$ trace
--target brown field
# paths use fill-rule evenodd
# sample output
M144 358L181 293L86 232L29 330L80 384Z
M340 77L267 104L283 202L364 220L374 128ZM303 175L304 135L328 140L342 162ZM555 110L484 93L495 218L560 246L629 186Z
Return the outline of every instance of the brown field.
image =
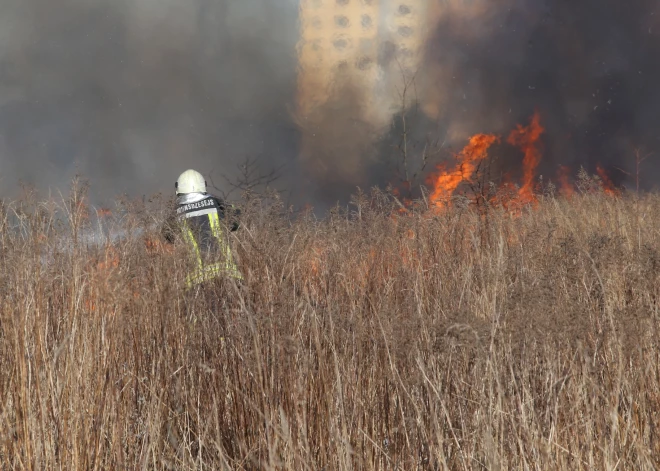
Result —
M158 199L141 204L126 202L101 217L102 224L124 231L114 250L85 242L86 224L96 227L96 218L86 216L77 191L60 203L28 196L0 207L0 469L54 470L131 469L224 470L538 470L651 469L660 466L660 374L659 351L660 195L614 197L595 190L569 198L542 196L538 207L515 217L496 208L481 214L458 206L436 215L394 212L390 199L377 192L357 197L348 214L336 212L322 222L306 214L292 219L280 205L256 200L245 202L243 228L231 237L246 282L240 288L228 281L217 284L220 309L206 310L205 300L184 294L180 287L186 274L182 246L171 252L144 243L164 216L165 204Z

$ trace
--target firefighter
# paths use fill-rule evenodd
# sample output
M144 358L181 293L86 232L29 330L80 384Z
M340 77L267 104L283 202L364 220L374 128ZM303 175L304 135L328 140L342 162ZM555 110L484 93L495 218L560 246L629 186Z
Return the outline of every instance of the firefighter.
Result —
M238 230L238 211L219 198L208 193L205 178L198 172L191 169L181 173L175 184L177 200L176 223L171 219L165 226L165 239L172 243L178 231L191 248L193 267L186 277L186 288L189 289L217 278L224 274L236 280L242 280L242 276L234 261L228 238L229 233Z

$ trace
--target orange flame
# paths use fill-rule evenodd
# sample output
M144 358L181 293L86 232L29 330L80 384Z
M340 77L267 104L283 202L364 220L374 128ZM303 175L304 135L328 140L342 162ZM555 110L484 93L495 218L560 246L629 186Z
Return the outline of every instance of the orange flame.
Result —
M311 269L312 276L318 276L320 272L322 265L325 265L327 257L326 249L320 245L314 244L311 248L310 260L309 261Z
M521 215L523 207L531 203L534 207L537 202L535 183L536 172L542 158L541 137L545 132L545 128L541 125L540 111L535 110L528 125L518 125L509 135L506 141L509 145L515 146L524 153L522 183L519 188L510 181L508 174L493 196L488 199L489 203L503 208L514 215ZM458 162L452 169L448 169L442 164L437 166L436 171L427 177L426 182L431 188L430 203L437 208L449 199L460 184L469 181L477 170L479 164L487 155L488 149L496 142L501 141L498 136L486 134L476 134L456 157ZM562 195L569 198L575 194L576 189L569 176L570 168L566 166L560 166L557 175ZM603 191L610 195L620 195L620 191L615 186L605 171L601 166L597 166L597 172L600 177Z
M101 260L97 265L97 270L104 272L104 271L108 271L119 266L119 256L116 250L113 246L109 245L106 248L104 259Z
M596 170L598 175L602 181L603 190L606 194L611 195L616 195L619 193L615 186L609 177L605 169L604 169L599 165L597 165Z
M483 134L478 134L471 137L469 142L466 146L457 156L459 163L451 170L446 170L444 165L437 165L438 172L429 176L427 182L433 189L430 198L431 203L437 206L448 199L460 184L470 179L473 174L476 170L479 162L487 156L487 152L491 145L500 140L496 135Z
M92 280L90 284L90 292L86 293L85 308L91 312L98 310L98 305L103 293L108 292L109 278L119 266L120 261L118 252L112 245L108 244L105 248L104 252L95 265L90 266L91 270Z
M540 123L540 115L538 111L535 111L530 123L528 126L518 125L516 129L511 132L507 140L508 143L519 148L524 152L523 167L523 181L519 193L521 199L528 202L536 200L533 191L533 185L536 169L539 164L541 159L540 142L540 136L543 134L544 130Z
M573 185L569 182L569 174L570 170L568 166L560 165L558 173L558 178L560 185L560 190L561 194L568 198L570 198L574 193L574 189Z
M163 242L155 237L150 237L148 236L144 238L145 247L148 253L153 254L171 253L175 250L171 245Z

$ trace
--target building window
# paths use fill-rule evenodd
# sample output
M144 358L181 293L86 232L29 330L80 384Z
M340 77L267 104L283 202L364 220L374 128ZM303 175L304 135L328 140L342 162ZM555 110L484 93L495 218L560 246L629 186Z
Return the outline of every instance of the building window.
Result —
M398 28L398 34L403 37L410 37L412 34L413 33L413 29L409 26L402 26Z
M410 6L404 5L403 4L399 6L398 10L399 14L404 16L410 14L411 12Z
M372 24L372 18L368 15L364 14L366 15L362 15L361 20L361 24L363 28L371 28Z
M339 71L342 72L348 69L348 63L344 60L339 62L338 62L336 66Z
M345 28L349 26L349 20L346 16L342 15L343 16L336 16L335 19L335 24L336 26L341 28Z
M343 38L340 38L333 41L333 46L338 50L345 50L348 46L349 45L347 40Z
M336 0L337 5L339 5L343 6L348 5L349 1L350 0Z
M368 57L364 56L359 59L358 59L356 63L356 67L360 70L364 71L369 69L371 66L373 62L373 60Z

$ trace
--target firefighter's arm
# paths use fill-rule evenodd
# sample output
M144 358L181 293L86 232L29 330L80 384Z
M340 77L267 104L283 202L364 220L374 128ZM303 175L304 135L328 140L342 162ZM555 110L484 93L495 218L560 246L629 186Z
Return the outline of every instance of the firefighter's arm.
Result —
M241 213L239 209L234 205L216 197L217 202L220 208L221 216L224 222L231 232L237 231L240 226L239 222L239 218Z
M174 250L174 244L177 238L175 227L176 220L173 218L169 218L163 222L158 230L151 236L147 234L144 239L146 249L150 254L169 253Z
M173 245L177 238L177 223L175 215L170 215L164 222L161 227L161 235L162 239Z
M237 231L240 226L239 222L241 211L233 205L229 204L227 209L229 214L228 213L229 218L228 219L230 230L232 232Z

